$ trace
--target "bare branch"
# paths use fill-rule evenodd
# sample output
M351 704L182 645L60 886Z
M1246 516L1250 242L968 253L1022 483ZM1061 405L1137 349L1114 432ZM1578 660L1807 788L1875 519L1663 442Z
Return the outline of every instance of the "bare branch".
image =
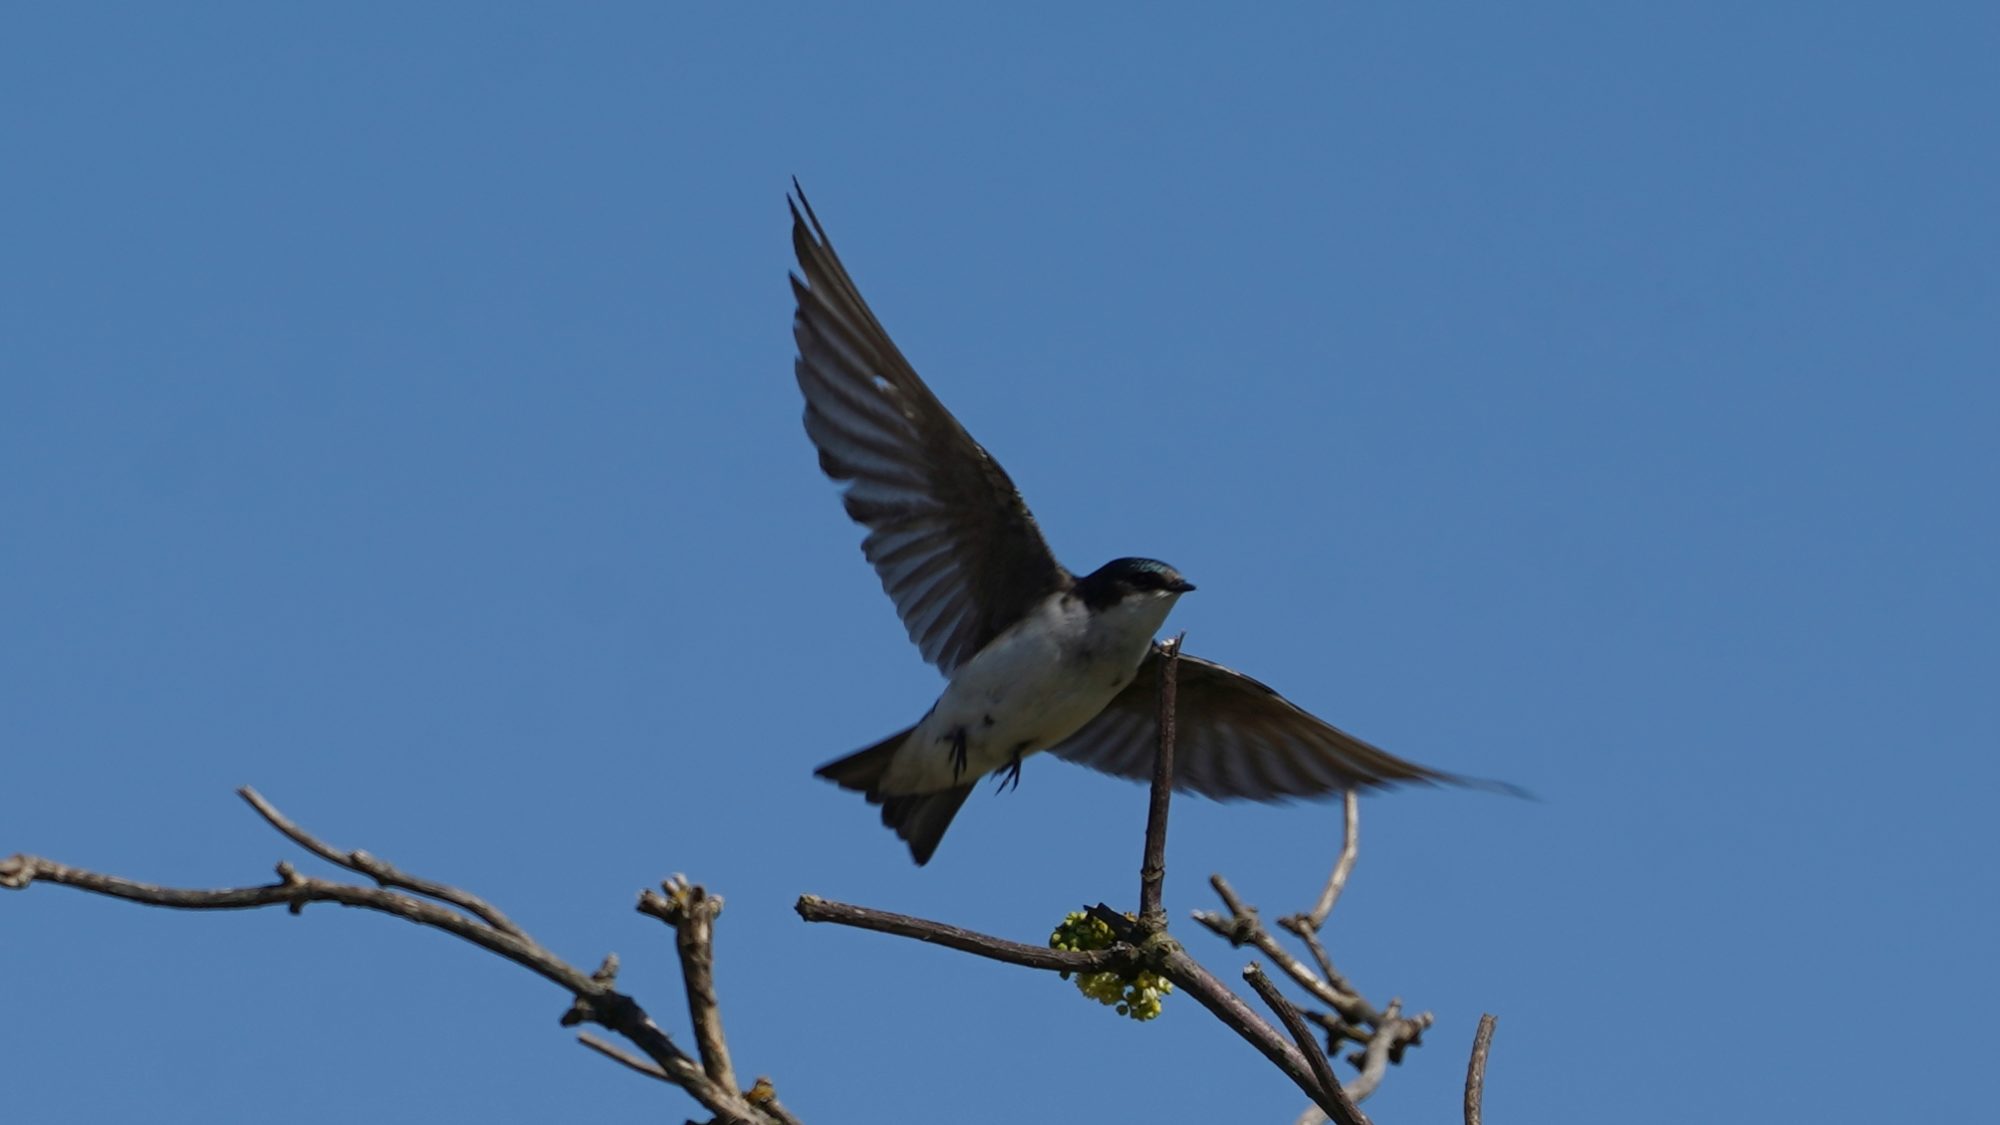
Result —
M1358 989L1333 965L1329 956L1320 940L1316 929L1300 926L1292 931L1305 945L1319 967L1322 978L1328 986L1340 994L1353 996L1359 999ZM1280 919L1280 925L1284 925L1292 919L1288 917Z
M1343 844L1334 869L1316 905L1310 913L1296 920L1302 925L1316 931L1321 928L1344 888L1358 857L1359 810L1357 790L1350 788L1344 792L1343 817ZM1291 930L1290 919L1280 922Z
M1368 1118L1354 1104L1333 1073L1328 1059L1297 1009L1282 994L1254 961L1242 971L1244 978L1279 1018L1310 1067L1325 1097L1315 1099L1327 1112L1330 1119L1338 1125L1368 1125Z
M1157 963L1157 971L1194 998L1276 1066L1318 1105L1332 1113L1330 1095L1322 1092L1306 1058L1274 1028L1258 1016L1245 1003L1170 939L1161 935L1152 940L1165 948Z
M1378 1016L1376 1010L1358 995L1340 988L1320 976L1281 945L1263 925L1254 907L1246 906L1224 877L1214 874L1209 881L1232 914L1227 919L1214 912L1196 911L1191 917L1235 946L1252 945L1316 998L1351 1022L1372 1024Z
M1281 917L1277 924L1301 939L1317 964L1321 979L1336 992L1358 997L1358 990L1338 972L1320 941L1319 933L1345 886L1358 858L1359 817L1358 792L1350 787L1343 795L1343 844L1333 870L1314 908L1310 912Z
M458 888L408 874L364 851L341 852L292 822L251 787L238 788L237 793L264 819L283 835L328 862L371 878L380 886L404 889L460 907L483 920L497 930L518 937L526 937L525 933L500 911L483 900Z
M1141 872L1139 918L1141 927L1148 932L1162 932L1167 924L1161 896L1166 867L1164 853L1171 795L1176 734L1177 678L1183 633L1160 645L1162 660L1160 679L1158 719L1158 746L1151 785Z
M1399 1002L1392 1002L1384 1018L1366 1044L1361 1054L1360 1073L1346 1089L1356 1101L1369 1097L1379 1086L1385 1074L1391 1053L1398 1045L1400 1036L1405 1033L1405 1021L1399 1017Z
M794 908L806 922L826 922L901 936L966 952L993 960L1039 969L1067 972L1100 972L1131 964L1131 950L1069 951L1011 941L940 922L828 900L812 895L802 895Z
M1468 1065L1464 1097L1464 1125L1482 1125L1483 1088L1488 1055L1497 1020L1496 1016L1489 1013L1481 1016Z
M1141 908L1137 921L1103 904L1086 911L1110 927L1114 943L1106 949L1083 953L1023 944L934 921L827 900L811 895L800 896L795 909L807 922L829 922L907 937L1008 963L1061 972L1155 972L1186 993L1273 1063L1334 1120L1346 1125L1364 1125L1367 1121L1333 1075L1330 1063L1298 1012L1258 969L1252 980L1293 1034L1291 1043L1182 949L1166 932L1161 897L1175 735L1175 697L1180 639L1162 645L1160 736L1150 796L1146 840L1141 872ZM1254 943L1330 1005L1373 1023L1380 1015L1357 996L1340 993L1282 949L1219 875L1212 881L1235 917L1227 922L1212 914L1195 917L1237 944ZM1380 1034L1383 1058L1390 1058L1415 1036ZM1351 858L1336 866L1334 896L1352 868ZM1374 1039L1349 1031L1351 1038L1373 1045ZM1349 817L1349 851L1354 843L1353 819Z
M606 1041L587 1033L580 1033L577 1040L580 1044L605 1056L637 1072L664 1082L672 1083L672 1079L661 1069L654 1064L631 1054Z
M289 862L277 864L277 881L269 885L216 889L174 888L71 867L43 858L20 853L0 861L0 887L19 890L41 881L147 905L190 910L234 910L281 906L296 914L312 903L326 902L378 912L451 934L506 959L563 988L575 999L561 1021L566 1027L585 1022L597 1023L630 1041L650 1063L628 1056L618 1061L683 1088L725 1125L792 1125L789 1114L765 1110L729 1084L715 1080L674 1043L635 1000L614 989L617 959L609 956L595 974L587 974L547 950L496 909L463 890L410 875L363 852L341 853L287 819L253 790L238 791L276 830L325 860L375 879L381 886L369 887L300 875Z
M1374 1032L1364 1032L1352 1026L1317 1013L1306 1013L1307 1018L1327 1029L1332 1042L1350 1038L1361 1043L1363 1049L1348 1056L1348 1060L1358 1068L1359 1074L1344 1087L1344 1092L1356 1103L1364 1101L1378 1089L1389 1065L1399 1061L1404 1049L1421 1041L1421 1033L1433 1023L1428 1012L1410 1020L1400 1016L1400 1001L1392 1002ZM1310 1108L1299 1119L1300 1125L1312 1125L1321 1119Z
M18 854L0 862L0 886L21 890L34 882L53 883L142 904L189 910L226 910L284 906L296 915L312 902L329 902L381 912L458 936L516 963L573 992L589 992L594 988L588 976L554 957L532 941L494 929L451 909L394 891L329 881L301 875L288 863L277 864L278 882L266 885L210 890L165 887L70 867L39 857Z
M722 897L709 895L704 888L690 884L684 876L676 875L661 884L661 892L642 891L637 910L665 921L675 931L677 951L681 961L686 998L704 1071L713 1082L729 1090L737 1087L723 1030L713 974L713 924L723 908Z
M836 902L808 895L800 897L795 909L807 922L828 922L916 939L999 961L1044 970L1066 972L1126 971L1139 967L1150 967L1197 1001L1273 1063L1317 1103L1324 1097L1305 1057L1164 933L1140 938L1140 946L1122 942L1100 951L1067 951L1015 942L925 919ZM1136 936L1137 926L1114 914Z
M1318 971L1280 946L1253 906L1247 905L1221 875L1211 876L1211 884L1229 912L1195 911L1194 919L1235 946L1251 945L1267 956L1280 969L1335 1014L1306 1012L1303 1017L1327 1029L1330 1050L1345 1038L1363 1046L1348 1058L1361 1072L1344 1089L1345 1096L1358 1104L1378 1088L1389 1065L1400 1062L1405 1048L1420 1043L1422 1034L1435 1020L1428 1012L1404 1018L1399 1000L1379 1011L1337 970L1319 939L1319 932L1348 881L1358 855L1358 804L1354 791L1345 793L1342 850L1313 910L1281 918L1278 924L1298 937L1310 953ZM1306 1124L1318 1118L1310 1109L1298 1120Z

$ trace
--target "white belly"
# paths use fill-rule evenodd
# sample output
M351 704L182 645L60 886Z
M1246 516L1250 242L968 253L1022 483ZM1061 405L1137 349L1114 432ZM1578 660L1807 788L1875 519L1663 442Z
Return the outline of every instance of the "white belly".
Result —
M1092 615L1074 597L1057 597L988 645L959 670L934 707L897 752L879 788L887 794L922 793L955 787L1057 744L1097 716L1131 680L1178 595L1134 596L1104 613ZM962 736L965 748L962 768L955 747Z

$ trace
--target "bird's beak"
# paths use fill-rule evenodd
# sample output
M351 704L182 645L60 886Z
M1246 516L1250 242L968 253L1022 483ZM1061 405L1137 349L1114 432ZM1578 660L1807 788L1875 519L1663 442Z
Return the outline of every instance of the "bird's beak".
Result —
M1196 587L1193 583L1189 582L1184 579L1180 579L1173 585L1169 587L1174 593L1183 593L1195 591Z

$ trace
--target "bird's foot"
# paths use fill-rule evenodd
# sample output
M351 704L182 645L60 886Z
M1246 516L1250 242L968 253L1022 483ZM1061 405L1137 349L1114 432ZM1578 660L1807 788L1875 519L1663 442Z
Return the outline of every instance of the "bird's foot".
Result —
M956 728L940 740L950 742L954 777L954 782L958 781L966 770L968 763L968 745L966 729L962 726Z
M996 795L1001 792L1007 790L1010 784L1014 789L1018 790L1022 772L1022 757L1018 747L1008 766L1002 771L996 771L999 780L994 791Z

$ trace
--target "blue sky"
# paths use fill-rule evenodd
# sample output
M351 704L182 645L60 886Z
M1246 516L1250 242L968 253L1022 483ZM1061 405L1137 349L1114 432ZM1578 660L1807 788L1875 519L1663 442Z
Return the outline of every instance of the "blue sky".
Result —
M1457 791L1392 792L1364 802L1363 859L1329 933L1338 962L1371 995L1438 1012L1439 1025L1368 1107L1382 1123L1451 1120L1477 1014L1498 1012L1488 1120L1970 1120L1984 1112L1997 906L1991 865L2000 345L2000 17L1986 4L1307 5L1225 15L1214 6L703 6L11 7L0 44L0 847L180 885L259 882L289 848L230 795L249 783L324 836L487 895L576 963L619 951L627 985L686 1041L670 935L629 908L638 888L682 870L726 896L717 967L736 1059L809 1120L1291 1120L1299 1094L1185 998L1144 1027L1092 1007L1055 979L793 917L804 891L1035 939L1080 903L1134 899L1143 789L1040 758L1015 794L975 797L930 867L915 869L868 809L809 771L920 716L940 685L904 637L802 432L792 369L785 187L798 174L864 291L921 373L1012 474L1069 566L1135 553L1168 559L1201 586L1174 614L1191 651L1244 668L1326 717L1411 759L1529 787L1539 803ZM39 888L0 898L0 1039L11 1119L338 1122L694 1115L694 1105L569 1044L551 988L454 940L353 911L183 916ZM1175 808L1167 903L1182 918L1220 870L1271 916L1308 905L1332 858L1339 808L1187 802ZM1248 958L1183 924L1188 945L1228 977Z

